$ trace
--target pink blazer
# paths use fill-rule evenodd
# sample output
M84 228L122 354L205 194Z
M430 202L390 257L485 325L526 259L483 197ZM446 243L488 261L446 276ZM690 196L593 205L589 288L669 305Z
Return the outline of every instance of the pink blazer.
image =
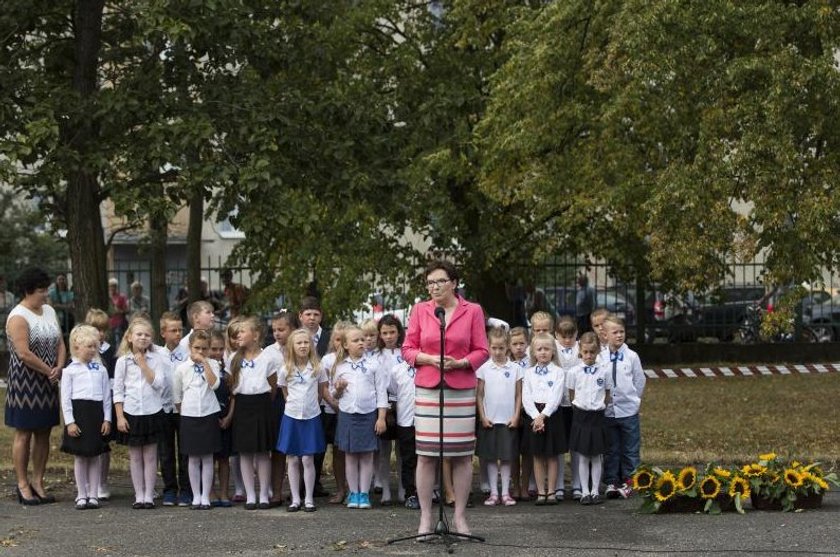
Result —
M489 358L488 342L486 336L484 315L480 305L465 300L459 296L458 304L446 326L445 335L445 354L457 359L466 358L470 363L470 367L444 371L444 381L447 387L457 390L475 388L477 383L475 371ZM403 358L411 365L416 367L415 385L425 388L433 388L439 385L439 369L432 365L414 366L419 352L435 355L440 355L440 327L438 318L434 314L435 304L432 300L416 304L411 311L408 328L402 350Z

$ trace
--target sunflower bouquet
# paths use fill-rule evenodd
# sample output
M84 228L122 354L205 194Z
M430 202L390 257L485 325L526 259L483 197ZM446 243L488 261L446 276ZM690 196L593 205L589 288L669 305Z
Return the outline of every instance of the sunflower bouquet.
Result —
M753 507L759 509L788 511L807 508L815 508L821 506L823 494L830 489L830 485L839 486L836 473L825 474L818 463L805 464L794 460L783 459L775 453L760 454L756 462L744 465L741 470L744 476L748 477L752 492Z
M695 466L687 466L678 470L662 469L654 467L640 467L633 476L633 489L639 493L643 501L641 511L647 513L670 512L703 512L711 514L719 514L734 507L738 512L743 513L742 501L750 496L750 486L748 481L734 469L725 468L714 464L708 464L700 473Z

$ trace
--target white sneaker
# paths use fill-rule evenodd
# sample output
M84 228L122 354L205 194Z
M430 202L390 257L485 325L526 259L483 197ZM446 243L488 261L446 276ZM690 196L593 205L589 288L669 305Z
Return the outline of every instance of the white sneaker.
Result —
M633 493L632 489L627 483L623 483L617 490L621 498L626 499L630 497Z
M618 488L613 484L607 484L605 491L605 497L608 499L617 499L621 497Z

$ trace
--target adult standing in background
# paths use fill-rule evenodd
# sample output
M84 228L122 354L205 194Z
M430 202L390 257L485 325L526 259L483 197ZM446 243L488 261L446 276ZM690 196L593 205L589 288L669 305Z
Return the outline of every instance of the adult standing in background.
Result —
M246 301L250 290L242 284L233 282L233 273L231 269L224 269L221 274L221 279L224 286L224 292L225 306L229 313L229 318L233 318L239 316Z
M421 509L421 516L418 530L420 534L433 533L432 496L440 444L440 390L443 389L444 399L443 415L444 425L443 456L451 460L455 500L453 531L465 534L470 533L465 514L472 478L472 457L475 451L476 371L489 357L484 315L481 306L467 301L456 293L459 283L459 273L454 265L445 261L433 261L425 268L426 286L431 299L413 306L402 352L404 359L416 369L415 382L416 386L415 417L417 463L416 482ZM436 308L443 308L446 322L443 370L443 384L440 378L440 322L435 313Z
M587 332L591 332L592 328L590 316L595 307L595 292L593 288L589 286L587 275L580 275L577 280L576 301L576 307L575 311L578 333L579 336Z
M112 334L114 346L119 346L123 334L126 329L127 323L128 302L126 297L119 292L119 282L115 277L108 280L109 298L108 312L109 318L109 327Z
M53 285L48 292L50 305L55 309L60 326L65 337L66 344L69 333L75 325L74 302L74 293L69 287L68 281L65 274L58 274Z
M129 309L128 312L129 317L128 318L129 321L139 314L146 314L148 319L151 314L151 306L149 298L143 295L143 287L141 283L135 280L130 287L130 296L128 300Z
M42 269L32 268L24 271L19 278L19 289L22 300L10 313L5 324L10 350L10 361L7 393L5 407L5 425L15 430L12 451L12 455L17 481L17 496L20 504L31 505L55 502L54 497L47 495L43 483L49 452L50 429L60 423L59 410L60 406L58 384L65 361L66 350L56 313L47 303L50 278ZM31 455L33 473L30 480L27 471Z

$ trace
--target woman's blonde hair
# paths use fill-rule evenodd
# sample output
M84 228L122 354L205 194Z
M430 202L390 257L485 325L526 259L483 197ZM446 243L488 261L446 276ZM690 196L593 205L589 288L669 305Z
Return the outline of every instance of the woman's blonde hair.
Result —
M530 344L530 365L536 365L535 350L537 344L544 342L550 345L552 350L552 363L560 366L557 350L557 345L555 339L550 335L546 333L541 333L533 337Z
M122 338L117 352L117 356L131 355L134 351L130 338L136 329L146 327L153 339L154 331L151 322L141 317L135 317L130 322ZM154 344L152 343L147 350L150 352L154 351Z
M96 327L84 324L79 324L72 329L69 336L70 352L74 358L78 358L78 349L83 343L94 342L99 348L100 340L99 332ZM98 359L98 350L95 358Z
M320 366L316 348L312 345L311 333L306 329L301 328L294 331L290 334L286 342L285 351L285 360L284 364L286 369L286 376L287 382L289 381L298 367L294 350L294 342L296 337L305 336L310 342L310 347L309 354L307 358L307 363L312 365L312 377L317 377Z

